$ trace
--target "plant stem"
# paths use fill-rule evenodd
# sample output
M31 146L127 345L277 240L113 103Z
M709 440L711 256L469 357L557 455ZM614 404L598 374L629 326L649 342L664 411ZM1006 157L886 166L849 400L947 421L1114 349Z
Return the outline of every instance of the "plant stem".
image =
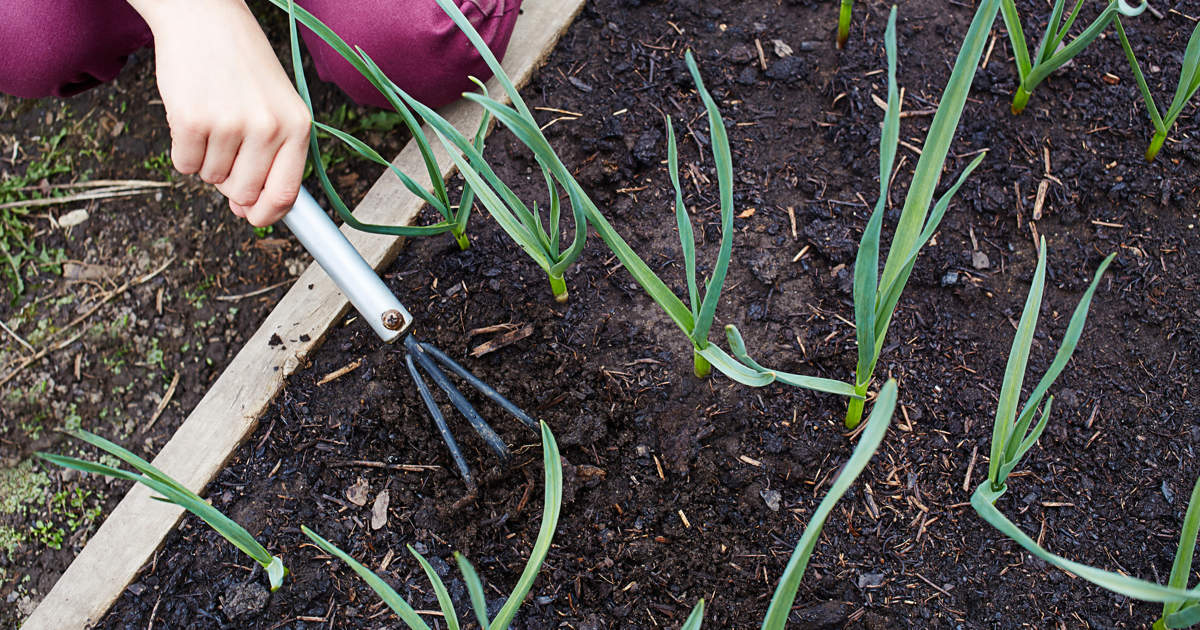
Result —
M451 232L456 242L460 248L460 250L464 251L470 248L470 242L465 233L466 232Z
M842 0L840 7L837 40L837 49L843 49L848 38L852 12L853 0Z
M869 383L869 379L868 382L855 386L855 394L864 398L851 398L848 407L847 413L845 419L845 427L848 429L853 429L857 427L861 421L864 409L865 401L865 397Z
M1014 115L1019 115L1026 107L1030 97L1031 93L1025 89L1023 85L1019 85L1014 95L1011 106L1011 110Z
M694 367L694 374L699 378L707 377L711 372L711 365L709 361L698 352L694 347L693 351Z
M1153 161L1166 140L1166 131L1156 131L1148 148L1145 154L1146 161Z
M568 301L568 293L563 276L561 275L558 276L548 275L551 288L557 302L564 303Z

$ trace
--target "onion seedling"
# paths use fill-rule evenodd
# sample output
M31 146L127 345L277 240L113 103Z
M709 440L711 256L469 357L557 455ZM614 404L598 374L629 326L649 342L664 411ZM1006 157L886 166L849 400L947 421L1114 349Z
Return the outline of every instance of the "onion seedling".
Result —
M435 111L410 96L388 78L361 48L350 50L327 28L322 36L344 56L352 53L360 63L356 65L403 115L412 108L434 131L445 146L466 183L463 190L473 194L507 234L546 272L554 298L563 303L568 298L563 273L582 253L587 234L587 222L576 195L553 175L553 165L542 162L542 156L534 151L551 194L545 223L537 204L530 208L498 176L482 156L482 136L487 125L490 109L485 109L484 122L471 141ZM534 121L533 116L492 53L455 4L438 0L440 4L479 51L525 120ZM575 221L575 235L564 249L560 240L560 187L569 192L572 216ZM285 1L292 19L293 42L296 18L310 28L320 21L291 4L293 0L270 0L281 7ZM547 143L539 127L533 121L531 133L542 145ZM505 107L485 95L468 95L496 107ZM293 65L298 69L300 62L293 46ZM432 172L438 167L429 156L426 161ZM413 138L425 138L417 131L413 131ZM434 205L427 194L421 198ZM427 146L422 144L422 155L426 155Z
M853 3L854 0L841 0L840 3L838 25L836 45L838 49L843 49L848 39L852 15Z
M994 503L1007 491L1007 478L1045 430L1054 396L1048 398L1036 425L1032 422L1042 399L1069 361L1078 343L1093 296L1106 269L1115 255L1110 255L1099 266L1092 282L1074 311L1061 344L1051 364L1018 413L1017 406L1039 313L1046 274L1046 247L1044 237L1040 245L1038 264L1009 355L996 412L990 453L988 477L972 494L971 504L980 517L1035 556L1059 568L1113 592L1138 600L1164 603L1163 616L1154 624L1155 629L1188 627L1200 622L1200 588L1186 590L1197 533L1200 528L1200 479L1193 490L1172 572L1167 586L1100 569L1072 561L1047 551L998 510Z
M148 462L113 442L84 430L73 430L66 433L116 457L134 467L139 473L77 458L40 452L35 455L47 462L70 469L141 483L162 496L153 498L180 506L200 518L227 540L259 563L266 571L272 592L280 587L287 571L280 558L272 555L243 527L222 513L196 494Z
M466 250L470 244L465 232L474 202L474 192L469 185L464 185L457 204L452 204L446 181L434 156L429 142L417 119L395 92L395 86L360 48L351 48L345 41L311 13L295 5L293 0L270 0L273 4L287 11L289 16L291 55L297 90L312 114L313 108L305 74L299 55L300 44L296 28L298 20L328 44L380 91L400 117L417 145L433 189L429 191L365 143L350 134L314 119L314 132L310 137L310 151L313 167L327 197L342 220L359 231L400 236L423 236L450 233L460 248ZM438 212L442 219L434 224L417 226L369 224L356 219L333 185L320 154L319 138L316 131L327 133L343 143L359 156L387 168L400 179L404 187ZM485 113L471 143L478 150L482 150L490 118Z
M737 360L707 339L707 332L724 277L724 269L715 269L703 300L694 311L682 302L632 249L602 214L549 144L529 109L493 54L455 4L447 0L435 0L466 35L504 89L512 105L505 105L485 95L468 93L464 97L479 103L531 150L552 189L556 185L566 192L575 216L576 241L551 270L551 279L576 258L582 247L586 224L590 224L626 269L692 342L697 373L707 373L707 366L712 366L738 382L753 386L764 386L776 381L825 392L853 396L853 387L839 381L793 374L766 369L756 363ZM432 127L451 154L465 179L474 186L481 202L490 209L505 202L519 209L519 200L495 175L485 159L457 130L436 112L403 94L410 106ZM723 226L722 253L731 248L732 198L732 170L726 134L714 101L704 88L692 54L688 52L685 58L708 110L721 187ZM718 255L718 267L728 264L729 252ZM536 258L533 246L518 238L518 243ZM731 342L737 332L727 327ZM698 314L708 319L698 324Z
M1138 61L1135 56L1120 19L1116 17L1113 22L1155 129L1151 142L1145 154L1147 161L1153 161L1166 140L1167 135L1187 104L1200 89L1200 23L1193 31L1183 57L1180 79L1170 106L1165 117L1161 115Z
M856 480L877 450L891 422L897 398L897 385L894 379L889 379L882 388L857 444L829 491L818 506L800 538L782 574L762 623L761 630L784 630L789 615L809 560L828 517L837 503ZM693 610L681 630L699 630L703 620L704 604L702 599Z
M1002 0L1001 10L1015 58L1019 81L1011 106L1012 113L1019 114L1024 110L1033 90L1052 73L1075 57L1094 40L1120 15L1131 17L1139 15L1148 8L1148 2L1143 0L1139 6L1133 6L1126 0L1110 0L1100 14L1081 33L1068 43L1064 43L1071 28L1080 14L1084 0L1076 0L1074 8L1064 21L1063 16L1065 0L1055 0L1049 21L1035 53L1031 56L1014 0Z
M487 603L481 580L470 562L459 553L453 555L464 577L472 607L480 628L491 630L503 630L509 627L516 613L530 591L550 547L560 514L562 491L562 467L556 442L546 423L541 423L543 454L545 473L545 503L539 533L530 557L511 594L494 619L488 620ZM355 560L346 553L305 526L301 526L302 530L317 546L346 563L375 590L380 597L401 619L411 630L431 630L411 605L378 575ZM409 545L408 550L416 558L432 585L446 624L450 630L460 630L459 618L446 586L427 560Z
M937 229L954 195L985 155L981 153L962 171L957 180L928 212L981 57L1001 0L988 0L980 5L970 26L924 143L887 256L882 275L878 271L880 237L899 140L900 104L896 80L896 8L892 9L885 34L888 70L888 105L880 141L880 180L879 197L863 234L855 261L853 289L857 348L857 361L853 386L856 396L850 400L845 420L846 428L856 428L862 416L865 397L884 344L887 331L918 254Z

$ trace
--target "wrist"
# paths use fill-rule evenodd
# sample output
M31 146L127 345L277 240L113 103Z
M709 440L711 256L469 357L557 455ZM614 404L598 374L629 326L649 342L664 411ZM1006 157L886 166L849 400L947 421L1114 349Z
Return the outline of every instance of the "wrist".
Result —
M182 20L185 24L192 20L198 12L226 11L234 9L250 13L243 0L204 0L199 3L195 0L126 0L130 5L143 19L155 35Z

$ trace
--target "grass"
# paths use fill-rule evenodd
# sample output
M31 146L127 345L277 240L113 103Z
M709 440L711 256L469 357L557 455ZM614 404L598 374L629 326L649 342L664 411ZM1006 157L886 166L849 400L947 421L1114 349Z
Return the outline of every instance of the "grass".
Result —
M50 269L56 273L61 273L61 263L66 259L62 249L45 247L34 239L28 207L17 207L0 208L0 278L7 286L10 293L14 299L23 294L26 288L25 279L40 269ZM64 125L53 135L43 140L39 158L28 163L23 174L11 175L0 181L0 205L30 199L36 192L36 186L43 180L71 171L71 162L61 144L69 129Z
M495 617L489 619L482 581L469 561L462 554L454 553L455 560L465 580L474 616L480 627L490 630L503 630L508 628L532 587L550 548L561 510L562 488L562 473L561 460L555 438L545 423L540 423L545 476L544 506L540 528L532 553L511 593ZM350 566L381 598L411 630L431 630L417 611L381 577L354 559L342 550L303 525L302 532L319 547ZM459 617L447 588L437 573L425 558L409 545L408 549L422 568L432 586L445 622L449 630L460 630Z
M1069 42L1065 42L1069 32L1079 16L1085 0L1076 0L1072 11L1064 18L1065 0L1055 0L1050 17L1037 49L1031 54L1025 38L1020 17L1014 0L1003 0L1001 9L1015 59L1019 80L1011 105L1012 112L1017 115L1024 110L1034 89L1052 73L1076 56L1102 33L1120 15L1131 17L1139 15L1149 6L1144 0L1138 7L1131 6L1127 0L1108 0L1104 9L1082 32Z
M896 81L896 8L891 11L885 36L888 59L888 106L880 142L880 181L879 196L862 238L856 258L853 289L857 348L857 359L853 392L845 419L846 428L854 428L861 420L866 395L883 348L887 331L918 254L937 229L954 195L985 155L980 153L962 172L952 187L930 208L980 60L999 6L1003 0L987 0L981 3L968 30L922 148L888 252L882 275L878 269L881 233L899 140L900 105Z
M1180 76L1173 98L1165 116L1161 113L1127 37L1123 24L1119 18L1113 18L1114 25L1153 124L1155 131L1145 155L1146 161L1153 161L1162 147L1170 131L1188 103L1200 89L1200 23L1194 28L1183 57Z

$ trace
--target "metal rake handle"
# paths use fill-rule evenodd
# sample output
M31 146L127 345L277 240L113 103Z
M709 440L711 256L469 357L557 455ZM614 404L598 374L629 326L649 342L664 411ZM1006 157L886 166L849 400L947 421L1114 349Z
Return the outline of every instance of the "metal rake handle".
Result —
M392 342L404 335L412 325L413 317L351 244L306 189L302 188L293 208L284 216L283 221L318 263L333 280L375 332L385 342Z

